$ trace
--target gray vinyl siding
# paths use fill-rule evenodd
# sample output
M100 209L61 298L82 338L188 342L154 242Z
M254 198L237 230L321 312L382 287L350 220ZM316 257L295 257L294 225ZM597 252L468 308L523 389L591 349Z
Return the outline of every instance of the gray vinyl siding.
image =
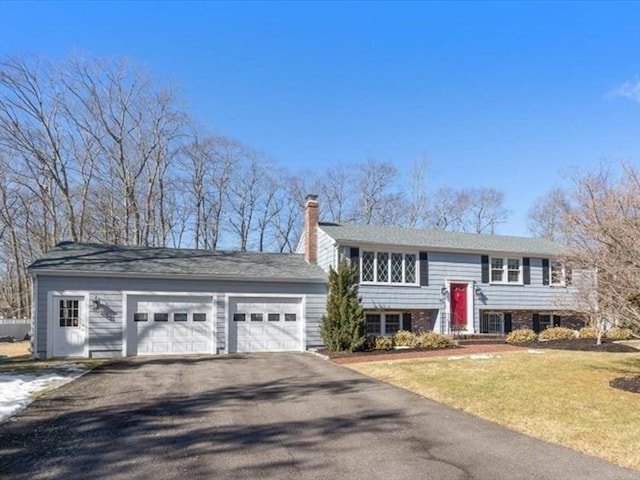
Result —
M122 354L122 316L123 312L122 291L184 293L211 293L215 295L216 317L216 345L219 352L226 352L225 337L227 322L225 306L225 294L278 294L307 295L307 308L305 313L307 344L317 345L319 337L319 325L326 305L326 285L313 283L241 282L218 281L146 279L48 276L40 275L36 278L38 283L36 305L37 341L36 350L41 358L45 358L47 346L48 294L53 291L69 291L88 292L92 300L96 295L107 307L101 311L89 310L89 354L105 353L110 352L115 355Z
M320 333L320 326L322 317L325 313L326 309L326 295L322 294L308 294L306 297L306 313L307 317L306 334L306 340L307 348L322 346L323 342Z
M334 240L319 228L318 229L318 255L317 264L328 273L330 266L334 266L336 255L336 248Z
M474 295L474 323L478 328L479 310L561 310L570 307L577 292L576 287L555 287L542 284L542 259L530 257L531 285L511 285L481 284L481 254L475 254L440 252L429 252L429 286L377 285L360 284L360 292L364 309L402 310L407 309L444 309L444 304L441 300L441 287L457 281L474 282L483 290L481 295ZM573 272L574 282L580 272ZM439 322L434 329L439 329Z

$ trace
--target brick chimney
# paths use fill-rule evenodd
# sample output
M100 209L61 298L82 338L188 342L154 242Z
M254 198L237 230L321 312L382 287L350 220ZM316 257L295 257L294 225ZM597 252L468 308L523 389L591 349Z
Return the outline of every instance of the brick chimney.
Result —
M304 211L304 244L305 260L311 264L317 264L318 248L318 238L317 234L318 222L318 204L317 195L310 194L306 196Z

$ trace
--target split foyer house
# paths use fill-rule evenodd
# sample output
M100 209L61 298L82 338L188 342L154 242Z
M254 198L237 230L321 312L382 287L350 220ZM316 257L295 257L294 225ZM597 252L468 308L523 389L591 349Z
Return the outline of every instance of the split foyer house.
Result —
M447 334L461 332L480 334L505 334L518 327L527 327L537 331L552 326L578 326L583 323L571 313L577 289L572 284L571 272L559 261L566 253L562 246L544 239L413 229L385 226L324 223L318 221L318 204L316 196L308 196L305 210L305 229L297 250L311 263L316 263L326 271L336 266L340 258L345 258L357 266L359 272L361 301L366 311L366 333L373 335L390 335L399 330L432 331Z
M478 333L504 333L523 325L539 330L552 325L570 325L576 322L569 309L575 291L569 273L558 260L565 253L559 245L539 239L433 231L380 226L319 223L317 197L309 195L305 204L305 228L296 254L232 252L108 245L62 242L29 266L33 281L33 348L37 357L94 357L282 351L302 351L321 345L320 326L326 305L327 271L343 257L358 266L362 303L366 310L366 331L372 335L389 335L399 330Z

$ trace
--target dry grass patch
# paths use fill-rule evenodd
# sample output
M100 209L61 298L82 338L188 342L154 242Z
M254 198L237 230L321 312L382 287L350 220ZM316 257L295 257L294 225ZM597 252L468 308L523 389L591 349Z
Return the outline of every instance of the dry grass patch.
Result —
M4 357L3 356L11 358L20 357L28 357L31 353L31 341L19 341L11 343L7 342L0 342L0 357Z
M455 361L439 358L355 364L349 367L364 374L398 386L537 438L566 446L591 455L598 456L622 466L640 470L640 400L640 395L611 388L608 382L618 377L640 375L640 354L634 354L551 351L536 355L524 352L505 353L485 360L464 359Z

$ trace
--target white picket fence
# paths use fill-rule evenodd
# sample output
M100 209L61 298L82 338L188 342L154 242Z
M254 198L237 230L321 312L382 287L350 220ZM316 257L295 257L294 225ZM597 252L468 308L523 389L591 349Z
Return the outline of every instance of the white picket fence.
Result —
M15 338L17 340L22 340L31 330L31 319L0 319L0 337L6 337L10 336Z

